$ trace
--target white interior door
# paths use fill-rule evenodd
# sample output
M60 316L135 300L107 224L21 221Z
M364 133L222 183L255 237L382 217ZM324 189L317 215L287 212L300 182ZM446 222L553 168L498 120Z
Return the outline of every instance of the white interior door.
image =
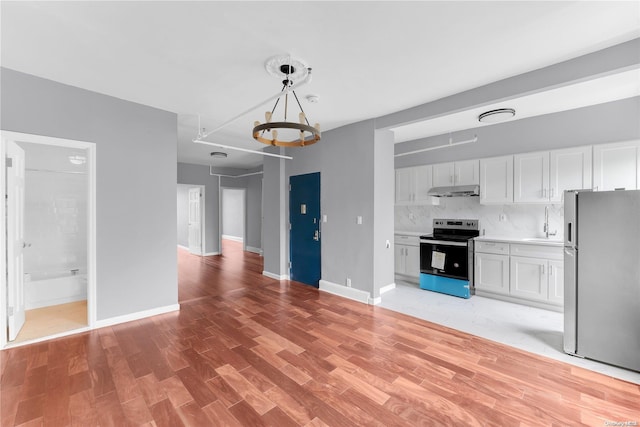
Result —
M188 241L189 251L195 254L202 255L201 228L201 208L200 204L201 200L201 188L190 188L188 191Z
M7 196L6 200L7 206L6 214L7 228L7 314L9 341L15 340L25 321L24 278L24 263L23 250L26 245L24 241L24 200L25 178L25 151L12 141L7 141Z

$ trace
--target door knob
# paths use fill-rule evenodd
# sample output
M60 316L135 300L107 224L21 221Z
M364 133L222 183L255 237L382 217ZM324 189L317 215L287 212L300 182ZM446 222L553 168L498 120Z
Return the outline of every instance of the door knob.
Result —
M319 231L317 230L315 230L313 239L316 241L319 241Z

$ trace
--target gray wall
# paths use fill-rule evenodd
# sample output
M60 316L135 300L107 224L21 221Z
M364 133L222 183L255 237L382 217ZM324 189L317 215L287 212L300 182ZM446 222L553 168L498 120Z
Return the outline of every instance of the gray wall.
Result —
M177 184L201 185L205 187L205 211L204 220L205 224L204 239L204 254L216 254L220 252L219 242L218 238L219 234L219 177L210 175L208 166L179 163L177 165Z
M534 151L628 140L640 138L640 96L618 101L577 109L518 120L452 133L453 141L467 140L477 134L478 142L399 157L395 158L395 167L402 167L459 160L471 159ZM402 153L430 146L440 145L448 141L448 135L396 144L395 153Z
M177 182L181 184L201 185L205 186L205 253L220 253L218 237L220 233L219 211L220 207L220 188L242 188L247 189L246 206L246 219L245 240L246 246L262 250L262 175L255 175L239 178L220 177L210 175L210 170L208 166L182 163L178 163ZM245 170L226 168L215 168L212 172L221 174L236 175L257 172L254 170Z
M285 276L289 274L287 266L288 260L288 244L285 226L288 221L288 212L286 208L286 198L288 194L285 190L285 164L287 160L271 157L265 157L263 161L263 240L264 272L279 276ZM265 151L284 155L285 149L274 147L267 147Z
M193 187L189 185L179 184L177 186L177 244L188 248L188 202L189 204L188 195L188 189Z
M222 188L222 235L226 236L239 238L244 240L245 206L245 190L241 189L226 188Z
M321 209L328 221L322 224L322 279L336 284L345 285L346 279L351 278L353 288L369 292L373 297L378 295L380 286L393 283L393 250L385 247L386 240L393 242L393 184L394 180L392 154L393 144L389 138L382 138L375 144L374 120L367 120L323 133L321 142L311 146L286 151L295 158L287 163L287 184L290 176L320 171L321 178ZM375 205L377 199L381 206L385 204L378 228L374 226L378 212ZM357 216L363 216L363 223L359 226L356 221ZM380 262L380 269L374 267L376 260ZM376 179L375 172L381 175ZM268 174L265 169L265 181Z
M97 318L99 320L175 304L178 300L176 250L176 170L177 118L175 114L2 68L0 77L2 110L0 120L5 130L92 142L96 144L97 214Z

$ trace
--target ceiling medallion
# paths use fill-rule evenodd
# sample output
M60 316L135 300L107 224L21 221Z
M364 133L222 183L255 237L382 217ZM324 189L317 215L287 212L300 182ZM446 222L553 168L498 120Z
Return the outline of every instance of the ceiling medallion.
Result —
M496 123L504 121L509 119L515 116L515 110L511 108L502 108L498 109L492 110L482 113L478 117L479 122L486 123Z
M272 58L265 64L267 71L274 76L283 77L281 95L277 98L273 109L265 113L265 123L254 122L254 127L252 132L253 138L262 143L269 145L285 147L298 147L310 145L318 142L321 138L320 126L317 122L313 127L310 124L295 91L291 88L293 84L293 76L307 78L312 70L299 60L285 56ZM298 122L287 121L289 94L292 94L299 108ZM284 95L283 121L271 121L282 96Z

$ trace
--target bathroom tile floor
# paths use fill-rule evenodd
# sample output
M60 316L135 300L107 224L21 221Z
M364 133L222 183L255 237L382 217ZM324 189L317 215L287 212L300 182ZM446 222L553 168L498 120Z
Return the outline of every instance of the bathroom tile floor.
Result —
M567 355L563 351L563 314L542 309L477 296L467 299L421 290L416 283L397 281L396 288L383 294L382 301L379 306L505 344L527 351L635 383L640 385L640 373L589 360Z
M26 319L25 324L14 342L17 343L36 339L57 334L87 326L87 300L29 310L26 311Z

